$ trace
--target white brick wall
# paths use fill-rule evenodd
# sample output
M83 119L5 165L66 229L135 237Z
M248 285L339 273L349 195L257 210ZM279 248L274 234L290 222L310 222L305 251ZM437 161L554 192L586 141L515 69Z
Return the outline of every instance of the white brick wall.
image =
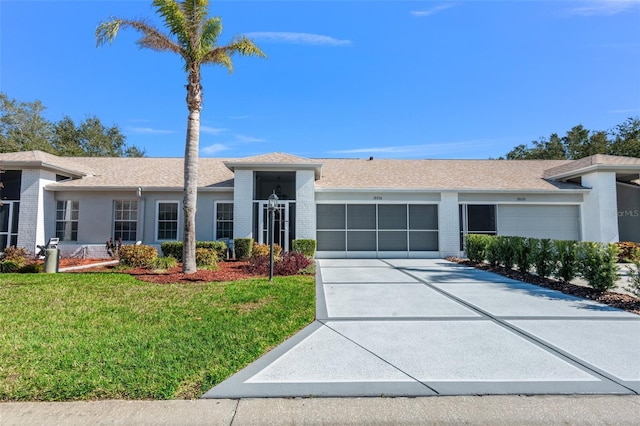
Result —
M441 195L441 201L439 205L438 217L439 223L439 244L440 256L444 257L451 256L458 256L461 254L460 247L459 211L458 194L456 193L443 192Z
M36 246L47 242L48 238L55 236L55 202L53 193L44 190L44 186L55 181L55 173L42 170L27 169L22 171L20 206L18 229L18 239L17 246L26 248L32 253L36 253Z
M316 239L316 217L315 194L315 176L313 170L298 170L296 174L296 239Z
M592 189L589 193L584 196L584 202L582 208L582 228L583 240L608 243L619 241L618 224L617 201L617 193L615 172L604 172L600 171L587 174L582 177L582 185Z
M234 238L256 238L252 235L253 227L253 172L250 170L237 170L236 168L234 175Z

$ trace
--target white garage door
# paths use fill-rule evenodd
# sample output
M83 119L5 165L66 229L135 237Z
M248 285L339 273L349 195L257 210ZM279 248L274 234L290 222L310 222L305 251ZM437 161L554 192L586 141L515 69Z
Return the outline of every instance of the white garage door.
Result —
M536 206L514 205L498 205L498 235L556 239L561 240L580 240L579 206Z

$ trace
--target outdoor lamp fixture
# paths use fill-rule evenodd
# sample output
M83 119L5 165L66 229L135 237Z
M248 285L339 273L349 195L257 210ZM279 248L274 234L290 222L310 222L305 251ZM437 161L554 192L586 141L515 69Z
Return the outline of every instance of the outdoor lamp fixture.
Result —
M274 191L268 198L268 211L270 216L268 233L270 236L270 263L269 276L269 280L271 283L273 279L274 259L274 240L275 218L275 211L277 207L278 197Z

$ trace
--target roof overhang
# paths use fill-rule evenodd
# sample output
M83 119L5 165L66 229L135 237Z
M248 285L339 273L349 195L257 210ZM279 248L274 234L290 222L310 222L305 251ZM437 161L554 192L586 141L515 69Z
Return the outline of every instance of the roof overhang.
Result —
M237 170L268 171L287 171L310 170L314 171L315 180L320 180L322 173L322 163L311 163L307 162L303 163L293 163L271 162L254 162L232 161L224 161L225 166L233 172Z
M633 175L640 174L640 165L621 165L599 164L594 164L582 168L561 173L554 175L548 176L547 179L560 180L567 180L579 177L589 173L600 172L614 172L618 175Z
M7 170L41 169L61 174L68 175L74 178L81 178L87 176L87 174L81 171L49 163L44 161L34 160L23 161L21 160L16 161L10 160L2 160L0 163L0 169Z

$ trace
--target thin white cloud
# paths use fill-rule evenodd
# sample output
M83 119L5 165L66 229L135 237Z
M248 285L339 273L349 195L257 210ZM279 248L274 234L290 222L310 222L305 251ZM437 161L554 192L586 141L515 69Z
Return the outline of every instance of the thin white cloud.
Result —
M242 142L248 143L263 142L266 140L262 138L260 138L253 137L242 135L235 135L236 140Z
M223 128L219 128L207 126L202 126L201 124L200 128L200 132L203 133L215 135L221 134L229 129Z
M387 154L399 157L434 157L441 154L451 154L457 152L463 153L472 148L476 148L480 145L485 144L490 144L496 142L496 140L470 140L470 141L430 144L410 145L390 146L380 147L360 148L341 150L329 151L330 154L362 154L373 155L378 154L385 155Z
M572 14L582 16L610 16L623 13L635 7L640 6L640 0L600 0L596 1L585 2L583 5L577 7L571 8L569 12Z
M225 145L221 144L214 144L201 148L201 151L205 154L210 154L210 155L219 153L220 152L230 149L230 148Z
M170 134L175 132L173 130L157 129L156 129L148 127L129 127L128 130L130 133L141 134Z
M259 40L271 41L276 42L292 44L319 45L338 46L349 45L353 42L349 40L342 40L329 36L317 34L293 32L253 32L244 34L249 38Z
M428 9L420 10L415 10L410 12L411 15L417 17L424 17L431 16L442 11L450 8L454 6L454 4L453 4L447 3L449 4L444 4L435 6Z

